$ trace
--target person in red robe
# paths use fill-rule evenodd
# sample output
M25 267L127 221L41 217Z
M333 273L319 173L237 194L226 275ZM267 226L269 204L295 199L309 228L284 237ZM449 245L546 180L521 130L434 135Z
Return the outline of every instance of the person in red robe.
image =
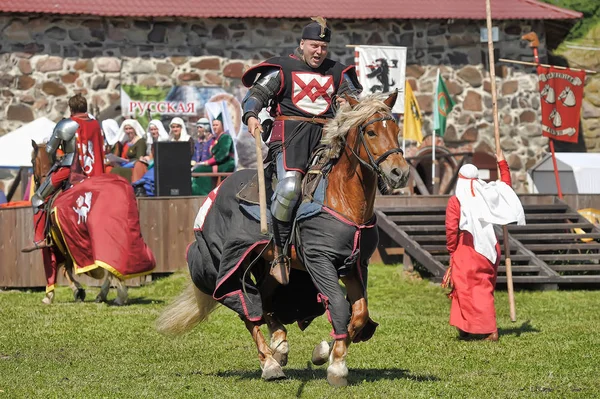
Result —
M450 324L458 329L460 338L480 338L492 341L498 341L498 335L494 302L494 292L500 258L500 247L493 226L516 222L520 225L525 223L524 212L518 197L511 187L510 170L501 151L498 155L498 164L502 181L486 183L479 179L478 169L469 163L461 167L454 195L449 199L446 211L446 230L447 248L450 254L450 266L445 278L451 281L452 290L449 296L452 300L450 314Z

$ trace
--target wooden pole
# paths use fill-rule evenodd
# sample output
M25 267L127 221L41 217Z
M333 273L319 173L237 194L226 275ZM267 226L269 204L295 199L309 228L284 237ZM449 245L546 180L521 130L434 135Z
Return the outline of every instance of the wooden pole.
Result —
M254 132L255 142L256 146L257 168L259 191L260 218L261 234L267 234L268 230L267 222L266 207L266 193L264 171L263 159L262 152L262 147L261 132L257 127Z
M557 66L546 64L539 64L534 62L522 61L499 58L499 61L509 63L524 65L533 66L537 66L539 65L545 67L553 67L557 69L563 70L567 70L568 69L574 71L584 71L589 74L593 74L597 73L597 71L585 69L571 68L561 66Z
M490 0L486 0L486 12L487 28L488 44L489 62L492 98L493 111L494 131L497 157L501 154L498 114L497 107L497 94L495 76L495 70L494 51L492 33L491 11ZM507 286L509 301L510 318L512 322L516 322L516 314L514 294L512 275L512 267L510 256L510 252L507 226L503 225L503 236L505 252L505 261L507 282Z

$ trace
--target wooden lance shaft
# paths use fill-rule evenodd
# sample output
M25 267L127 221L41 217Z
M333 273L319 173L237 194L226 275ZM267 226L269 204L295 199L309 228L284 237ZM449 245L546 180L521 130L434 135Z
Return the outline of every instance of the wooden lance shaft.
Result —
M497 107L497 94L495 76L495 70L494 51L492 33L491 11L490 0L486 0L486 12L487 28L488 44L489 62L492 98L493 111L494 131L497 157L501 154L498 114ZM503 237L505 253L505 262L509 303L510 318L512 322L516 322L516 314L511 264L509 243L507 226L503 225Z
M266 193L262 149L261 133L259 128L256 128L254 132L255 142L256 146L257 168L259 191L260 217L261 234L267 234L268 230L267 224L266 205Z

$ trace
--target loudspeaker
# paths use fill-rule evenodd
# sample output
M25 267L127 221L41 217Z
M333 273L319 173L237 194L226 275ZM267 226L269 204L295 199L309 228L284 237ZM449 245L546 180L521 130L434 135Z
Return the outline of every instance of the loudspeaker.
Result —
M154 143L154 160L155 164L154 169L156 196L191 196L191 145L189 141L183 142L158 142Z

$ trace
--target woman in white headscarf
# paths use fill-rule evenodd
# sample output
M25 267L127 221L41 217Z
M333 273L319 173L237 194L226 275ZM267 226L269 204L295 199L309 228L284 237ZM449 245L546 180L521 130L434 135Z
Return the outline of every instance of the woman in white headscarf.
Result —
M169 133L169 141L185 142L185 141L189 142L190 148L190 164L192 164L192 160L194 152L195 146L194 139L188 134L186 126L183 120L179 117L174 117L171 121L169 125L170 130Z
M154 166L154 154L153 142L161 142L168 141L169 136L161 121L156 119L150 121L148 127L146 143L147 143L147 154L134 163L131 179L132 184L136 182L144 176L148 170Z
M454 196L449 199L446 211L446 230L447 248L451 256L449 269L444 279L450 281L453 288L450 297L452 301L450 315L450 324L456 327L461 338L476 337L494 341L498 341L498 336L494 303L494 292L500 256L500 248L493 225L503 225L516 222L520 225L525 224L525 220L523 208L518 197L511 187L510 169L501 152L498 156L498 164L501 176L501 181L487 183L480 179L478 168L470 164L463 165L460 170Z
M132 170L134 163L142 157L146 155L146 133L137 120L131 119L126 119L121 125L119 136L123 136L122 142L127 143L126 159L129 161L113 168L110 173L117 174L131 182Z
M122 141L123 137L119 136L120 130L118 123L113 119L107 119L102 121L102 130L104 135L105 143L105 155L112 154L118 157L123 157L123 145ZM105 165L105 172L109 173L113 166L109 165Z
M152 144L155 142L169 141L169 135L164 127L164 126L160 120L154 119L149 122L146 141L147 145L147 155L151 155Z

